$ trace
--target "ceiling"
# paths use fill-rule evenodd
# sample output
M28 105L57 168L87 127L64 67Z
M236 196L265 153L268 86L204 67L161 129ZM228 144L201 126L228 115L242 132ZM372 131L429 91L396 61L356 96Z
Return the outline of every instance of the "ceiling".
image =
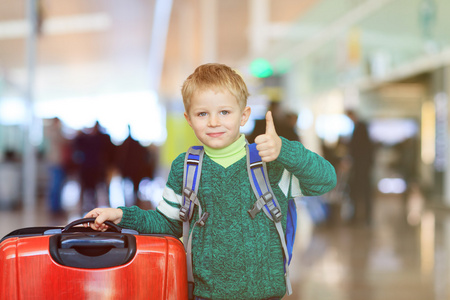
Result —
M27 50L27 9L32 0L0 0L0 98L26 95L28 79L27 74L32 74L33 101L41 101L89 97L99 95L134 93L153 89L164 102L179 101L181 83L200 64L213 61L227 64L245 73L253 59L262 57L299 66L294 90L298 94L313 94L318 90L337 86L345 77L354 80L368 75L369 83L373 81L372 74L365 74L364 66L380 54L389 55L393 68L401 67L422 56L430 57L430 48L424 50L424 25L429 24L441 50L450 45L446 12L450 7L449 1L441 0L207 0L37 0L41 25L32 56ZM345 50L351 49L354 36L360 70L355 72ZM433 18L429 19L423 6L428 3L436 6ZM436 45L432 50L436 53Z
M201 63L212 61L222 62L238 68L246 64L276 40L277 36L314 4L317 0L228 0L224 1L214 0L137 0L41 0L37 2L41 24L35 47L35 56L27 51L27 4L31 1L21 0L1 0L0 17L0 94L25 94L27 85L28 66L34 66L33 76L34 100L41 101L65 98L73 98L99 94L135 92L151 88L157 90L162 98L168 101L179 98L179 89L184 79Z

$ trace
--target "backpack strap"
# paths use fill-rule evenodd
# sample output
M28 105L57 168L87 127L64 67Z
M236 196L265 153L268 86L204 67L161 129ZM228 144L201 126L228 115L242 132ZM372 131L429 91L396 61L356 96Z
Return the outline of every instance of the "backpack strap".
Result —
M284 258L285 277L287 293L288 295L292 295L292 289L289 277L289 256L287 248L286 241L281 222L282 216L279 204L273 192L269 181L266 163L262 161L255 144L247 144L246 148L247 150L247 169L252 187L257 200L254 204L252 209L247 210L253 220L262 209L267 217L274 222L279 236L284 253L285 259Z
M183 242L186 252L187 270L189 294L189 299L193 299L194 282L192 260L192 236L195 226L203 226L209 216L209 212L202 213L201 205L197 197L198 187L200 182L202 162L204 153L204 150L202 146L193 146L186 152L183 177L183 190L182 194L183 200L183 204L180 210L180 218L183 223ZM195 207L196 204L198 206L199 214L199 220L194 224L190 234L189 235L190 221L192 218Z
M180 209L180 219L184 222L188 221L189 222L192 217L194 210L194 205L200 205L198 200L197 195L201 172L201 168L203 157L204 152L203 147L199 146L192 146L186 153L184 166L183 181L183 189L182 193L183 199L183 205Z

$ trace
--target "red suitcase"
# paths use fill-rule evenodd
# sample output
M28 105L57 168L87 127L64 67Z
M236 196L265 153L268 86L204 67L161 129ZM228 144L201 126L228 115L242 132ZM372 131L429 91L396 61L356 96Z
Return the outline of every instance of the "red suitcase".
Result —
M88 228L74 226L94 219L80 219L64 227L39 227L19 229L4 237L0 244L0 300L21 299L78 299L142 299L179 300L188 298L185 250L180 240L170 236L156 235L143 235L133 231L123 229L111 223L108 224L114 229L106 232L96 232Z

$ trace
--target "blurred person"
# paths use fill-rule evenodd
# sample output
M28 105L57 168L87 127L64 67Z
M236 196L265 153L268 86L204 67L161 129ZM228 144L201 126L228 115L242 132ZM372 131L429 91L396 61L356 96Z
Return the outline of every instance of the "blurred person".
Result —
M283 110L279 101L271 101L266 111L271 111L273 118L275 127L279 135L282 136L291 141L301 141L296 131L296 126L298 118L298 115L292 112L285 113ZM266 119L255 119L255 125L252 133L247 136L248 143L253 143L257 136L264 133L266 129Z
M321 141L321 146L323 157L329 161L335 168L337 176L337 184L335 188L326 195L327 199L330 204L330 222L349 221L354 217L354 205L350 197L349 189L349 179L352 167L352 160L348 153L347 145L344 138L340 137L334 143L330 143L323 139Z
M300 141L300 138L298 132L297 134L297 130L298 114L297 113L290 111L285 114L285 119L284 117L285 123L284 128L285 129L281 128L280 136L282 136L292 141Z
M340 160L341 162L341 158L338 153L338 143L340 142L332 143L328 143L326 140L322 139L320 141L321 144L322 156L330 162L337 171Z
M145 178L153 179L156 162L156 158L150 150L140 144L140 142L134 139L131 135L131 130L129 125L128 127L129 131L129 135L117 149L117 154L116 165L123 179L127 179L131 181L133 185L133 192L132 199L125 198L126 205L135 205L142 206L141 200L139 196L139 185L142 179Z
M62 127L62 121L56 117L50 120L50 124L44 128L44 137L47 142L44 159L48 165L49 173L49 180L47 196L48 198L48 205L51 212L57 214L63 212L62 205L62 191L66 177L66 172L65 165L66 161L65 152L68 146L68 140L63 136Z
M371 179L374 156L374 145L370 138L366 122L360 120L357 114L354 110L347 110L346 115L351 119L354 124L354 129L348 144L348 153L351 159L351 168L349 182L350 196L354 209L354 220L364 222L368 225L371 225L372 221L372 188Z
M20 157L16 151L11 149L5 149L3 160L0 161L0 209L15 209L20 205L22 182L21 161Z
M109 194L110 172L113 166L113 162L115 154L116 146L112 143L109 135L104 133L98 121L90 131L86 133L80 132L78 136L74 139L74 157L75 161L78 166L78 172L81 189L81 208L82 212L88 211L100 205L105 206L109 206ZM103 204L98 201L103 199Z

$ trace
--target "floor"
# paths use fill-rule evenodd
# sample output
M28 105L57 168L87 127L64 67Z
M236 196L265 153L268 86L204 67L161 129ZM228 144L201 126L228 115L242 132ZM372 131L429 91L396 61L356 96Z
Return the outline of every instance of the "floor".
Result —
M315 226L306 247L298 250L291 263L293 295L283 298L291 300L324 300L328 299L339 300L437 300L450 299L450 288L448 284L450 279L450 261L447 257L450 249L450 213L425 209L424 202L419 195L412 195L405 206L403 197L390 195L376 198L373 226L347 224L338 220Z
M334 216L322 224L314 225L302 209L300 213L294 256L290 266L293 295L282 298L289 300L419 300L439 300L450 299L450 262L447 255L450 251L450 213L426 209L425 201L418 194L414 194L405 202L400 195L377 196L374 207L374 220L372 226L349 224ZM36 210L0 210L0 237L15 229L28 226L63 225L78 217L77 213L69 213L64 216L53 216L46 212L45 206L41 203Z

